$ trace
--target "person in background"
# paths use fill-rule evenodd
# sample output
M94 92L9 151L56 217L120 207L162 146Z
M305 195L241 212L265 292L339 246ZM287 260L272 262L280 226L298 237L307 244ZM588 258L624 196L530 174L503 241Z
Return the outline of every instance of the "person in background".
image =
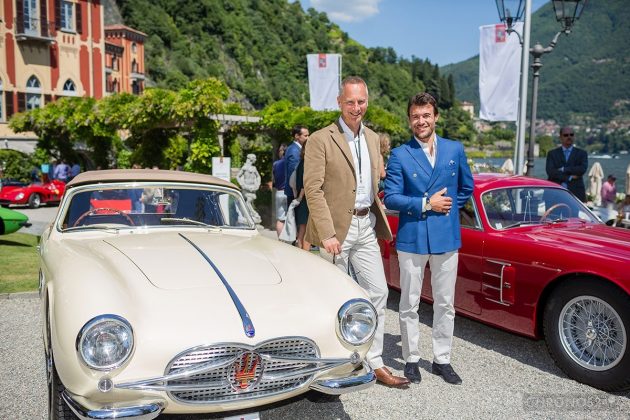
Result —
M303 145L305 144L309 137L309 129L302 125L296 125L292 130L293 141L286 150L285 155L285 163L286 167L285 174L286 179L285 186L285 194L287 198L287 203L291 203L295 198L295 196L292 188L288 182L293 172L296 168L300 160L300 151Z
M583 176L588 167L588 157L587 152L574 146L573 144L575 135L574 130L570 127L566 126L561 128L560 133L561 146L548 152L546 160L546 171L549 180L561 185L566 188L576 196L581 202L586 202L586 194Z
M340 118L332 124L319 130L310 137L304 160L304 188L310 210L305 239L320 248L320 256L327 258L345 273L349 273L349 263L353 266L358 284L367 292L378 316L378 321L374 339L366 355L366 362L374 370L377 381L387 386L401 388L409 387L409 380L395 375L384 365L383 356L384 328L388 291L378 239L392 240L392 235L382 206L376 197L380 175L378 164L380 157L378 135L361 123L368 107L368 89L364 80L355 76L345 78L342 82L337 100L341 113Z
M617 192L615 183L616 177L612 174L608 176L606 182L602 183L601 192L602 206L612 210L615 206L616 202L616 196Z
M311 246L309 242L305 240L305 235L309 212L307 201L305 197L304 182L304 159L306 147L306 142L302 147L300 155L301 159L296 169L296 189L299 195L295 198L301 202L295 209L296 224L298 225L297 242L297 246L302 249L309 251Z
M282 231L286 219L287 205L287 198L284 191L286 181L286 165L284 157L287 146L283 142L278 149L278 155L279 159L272 163L272 185L274 193L275 201L276 229L278 237Z
M630 194L626 194L624 200L618 204L617 209L618 212L616 226L626 227L630 228Z
M71 164L70 171L70 175L68 181L70 181L75 177L81 172L81 169L79 163L75 162Z
M432 339L433 359L431 372L443 378L449 384L461 384L462 380L451 365L451 355L455 313L454 302L458 263L458 250L461 246L459 211L465 204L473 192L473 179L462 143L440 137L434 132L439 116L437 102L433 96L425 92L410 97L407 110L409 123L414 135L408 142L393 150L388 163L384 202L388 209L397 210L400 216L396 244L399 262L401 290L399 308L399 319L401 332L402 354L405 361L404 375L413 383L420 383L421 376L419 368L420 354L419 346L420 332L418 311L426 264L430 264L433 305Z
M57 164L54 169L53 178L64 182L67 182L70 171L70 167L66 164L64 160L60 160Z

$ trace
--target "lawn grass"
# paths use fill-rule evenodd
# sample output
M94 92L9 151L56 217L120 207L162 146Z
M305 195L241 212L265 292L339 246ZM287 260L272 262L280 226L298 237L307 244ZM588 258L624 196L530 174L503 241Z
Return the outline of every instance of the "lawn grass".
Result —
M37 251L38 237L34 235L19 233L13 233L6 235L0 235L0 293L11 293L37 290L39 282L39 263Z

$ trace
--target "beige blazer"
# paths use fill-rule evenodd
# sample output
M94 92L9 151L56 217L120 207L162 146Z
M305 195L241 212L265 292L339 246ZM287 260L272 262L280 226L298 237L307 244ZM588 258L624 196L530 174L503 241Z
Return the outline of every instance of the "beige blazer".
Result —
M304 187L310 214L308 220L305 240L320 247L322 240L336 236L341 244L345 240L350 226L355 203L357 185L353 159L349 145L338 122L336 122L310 135L305 152L304 173ZM375 231L378 238L391 240L392 236L382 205L376 195L378 191L380 153L378 135L373 131L366 127L364 133L369 151L373 190L375 198L370 210L376 217Z

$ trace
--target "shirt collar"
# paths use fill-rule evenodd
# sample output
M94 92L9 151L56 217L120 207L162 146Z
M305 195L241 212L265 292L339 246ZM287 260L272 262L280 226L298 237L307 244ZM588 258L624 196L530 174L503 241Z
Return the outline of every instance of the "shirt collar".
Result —
M573 145L571 145L571 146L567 148L563 146L561 146L564 152L565 151L572 151L573 147Z
M343 118L339 117L339 122L345 136L348 141L353 141L355 137L353 132L344 121ZM364 126L361 121L358 136L361 137L364 133Z
M427 151L429 147L429 142L424 142L420 140L416 137L414 135L414 138L419 144L423 150ZM432 134L433 139L433 143L434 151L438 150L437 149L437 137L435 133Z
M302 148L302 144L296 140L292 141L301 149Z

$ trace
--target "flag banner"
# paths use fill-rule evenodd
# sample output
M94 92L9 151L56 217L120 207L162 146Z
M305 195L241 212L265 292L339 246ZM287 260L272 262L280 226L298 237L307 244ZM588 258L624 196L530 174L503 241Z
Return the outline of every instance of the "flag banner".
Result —
M308 54L307 59L309 84L310 106L313 110L338 110L337 99L340 81L341 61L341 54Z
M517 34L508 35L504 24L480 26L479 92L480 98L480 104L479 119L491 121L517 121L518 105L521 58L521 46ZM512 28L522 35L523 22L516 22Z

